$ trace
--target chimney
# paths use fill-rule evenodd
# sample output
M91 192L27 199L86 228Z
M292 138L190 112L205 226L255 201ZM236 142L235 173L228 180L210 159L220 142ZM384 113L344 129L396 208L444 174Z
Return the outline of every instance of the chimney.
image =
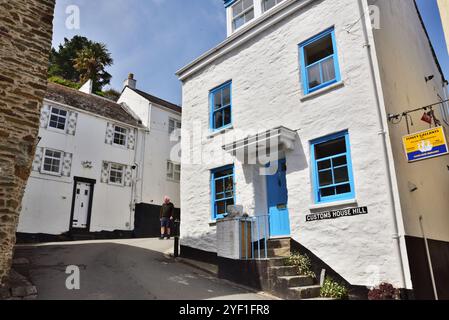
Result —
M130 73L127 80L125 80L124 85L124 87L130 87L132 89L136 89L136 85L137 81L134 78L134 74L132 73Z
M93 82L90 78L79 90L80 91L88 94L92 94L93 88Z

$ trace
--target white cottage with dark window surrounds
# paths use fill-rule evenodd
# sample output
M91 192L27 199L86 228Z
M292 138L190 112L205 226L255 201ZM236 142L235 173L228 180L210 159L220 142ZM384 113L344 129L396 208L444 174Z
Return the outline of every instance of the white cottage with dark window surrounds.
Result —
M313 279L299 276L279 259L294 250L309 254L318 277L323 270L366 298L366 288L386 281L418 298L449 297L449 215L449 176L447 155L409 164L401 139L407 132L406 121L389 121L388 114L397 114L447 99L447 84L413 0L279 0L225 0L228 38L177 73L183 84L183 92L181 205L183 209L181 232L181 254L186 257L213 260L218 263L221 276L292 298L305 298L319 295L320 284ZM428 129L430 124L420 121L422 114L412 113L413 125L409 122L410 133ZM433 107L435 119L447 119L448 104L442 103ZM369 13L380 14L380 29L372 28ZM432 290L432 277L436 278L437 289ZM443 130L449 129L445 120Z
M179 213L179 184L181 173L179 154L181 115L180 107L136 89L134 96L129 93L126 85L118 104L90 93L88 81L79 91L50 83L41 113L41 125L32 174L26 189L19 226L19 239L53 239L57 236L65 235L70 238L95 237L139 237L160 236L159 209L165 195L170 196ZM142 117L138 106L145 106L149 112Z
M138 163L141 151L137 144L138 134L143 128L137 119L122 106L106 99L51 83L49 84L41 115L41 125L36 153L24 198L18 231L20 236L26 236L31 234L60 235L70 232L78 235L87 233L121 231L130 235L134 227L134 205L137 187Z

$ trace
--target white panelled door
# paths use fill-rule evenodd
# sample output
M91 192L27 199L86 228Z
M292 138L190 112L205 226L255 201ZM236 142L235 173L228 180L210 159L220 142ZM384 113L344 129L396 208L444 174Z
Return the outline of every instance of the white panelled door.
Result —
M76 188L74 210L73 219L72 223L72 227L78 229L87 229L88 225L88 219L90 200L90 194L92 190L91 184L79 182L77 182Z

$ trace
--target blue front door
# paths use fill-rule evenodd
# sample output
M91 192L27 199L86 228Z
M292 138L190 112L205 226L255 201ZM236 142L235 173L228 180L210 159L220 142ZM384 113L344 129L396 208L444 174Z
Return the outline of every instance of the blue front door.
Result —
M268 206L270 226L270 236L275 237L290 236L290 227L288 205L288 192L286 182L286 160L279 160L277 174L267 176L267 190Z

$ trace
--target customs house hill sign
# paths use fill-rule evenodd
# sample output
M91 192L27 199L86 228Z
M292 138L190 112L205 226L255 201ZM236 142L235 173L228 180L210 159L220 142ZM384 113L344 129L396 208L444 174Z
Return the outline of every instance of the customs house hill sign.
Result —
M361 208L356 208L337 210L319 213L314 213L306 216L306 222L309 222L323 220L327 220L340 218L353 216L362 215L368 214L368 208L366 207L359 207Z

